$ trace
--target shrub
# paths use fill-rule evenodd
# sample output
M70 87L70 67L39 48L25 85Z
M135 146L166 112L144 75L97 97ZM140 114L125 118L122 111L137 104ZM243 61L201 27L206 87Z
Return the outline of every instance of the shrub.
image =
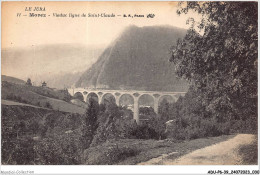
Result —
M14 165L33 165L34 163L34 150L33 145L34 147L34 142L32 139L26 138L22 138L24 139L18 139L6 140L2 142L2 162L3 164ZM13 149L11 151L10 148L11 144Z
M37 164L50 165L76 165L81 164L81 156L84 149L83 146L85 145L81 142L83 141L82 137L82 133L79 131L74 131L70 132L66 132L68 133L63 132L58 134L56 134L52 137L45 138L36 143L36 154L40 161L41 162L37 162Z
M140 139L158 139L158 133L156 133L156 131L152 128L147 125L140 125L136 127L131 133L131 135L135 136L135 138Z
M136 126L136 122L133 120L131 114L130 117L128 111L122 108L118 107L114 104L112 104L105 107L105 111L100 113L99 115L98 122L98 127L93 138L93 140L91 146L95 146L101 143L103 143L107 141L107 140L116 139L133 138L132 134L131 136L131 132Z
M117 144L113 144L108 142L96 147L91 147L88 149L84 151L84 155L83 162L84 164L95 165L109 165L116 164L123 160L124 160L129 157L135 156L135 155L139 154L139 152L136 148L132 148L125 146L121 146Z
M257 118L253 114L242 118L234 116L228 109L225 115L221 115L221 113L217 113L213 114L207 110L213 106L207 106L205 101L197 94L195 90L191 87L184 97L179 98L177 102L169 106L169 109L164 111L167 116L172 116L168 119L174 120L173 124L169 126L168 125L166 134L168 138L172 138L180 140L187 139L192 139L213 136L217 136L225 134L234 133L256 133L257 129Z
M48 102L46 102L45 105L46 108L53 109L51 104Z

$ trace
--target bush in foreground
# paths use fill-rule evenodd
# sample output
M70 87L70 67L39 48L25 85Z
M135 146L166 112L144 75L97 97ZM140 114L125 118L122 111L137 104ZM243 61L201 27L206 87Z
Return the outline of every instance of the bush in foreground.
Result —
M139 151L137 149L128 147L126 146L119 146L118 144L111 142L106 142L106 143L99 145L101 146L92 147L84 151L83 164L94 165L110 165L118 163L123 160L129 157L135 156L135 155L139 154Z

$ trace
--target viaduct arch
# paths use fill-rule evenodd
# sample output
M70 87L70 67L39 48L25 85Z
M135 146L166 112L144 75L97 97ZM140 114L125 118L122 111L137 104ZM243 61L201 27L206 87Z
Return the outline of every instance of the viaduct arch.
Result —
M139 103L140 97L145 96L143 95L148 95L152 97L154 102L154 110L158 115L158 109L160 100L167 96L167 97L171 98L176 102L180 96L184 96L186 92L173 92L153 91L147 91L127 90L105 90L97 89L77 88L72 88L67 91L73 96L77 93L81 93L83 96L85 102L88 102L89 98L92 97L96 98L99 104L103 103L104 102L104 98L109 94L114 97L116 105L120 106L120 99L125 97L123 96L130 96L131 99L132 97L133 104L133 108L134 118L136 121L138 125L139 123Z

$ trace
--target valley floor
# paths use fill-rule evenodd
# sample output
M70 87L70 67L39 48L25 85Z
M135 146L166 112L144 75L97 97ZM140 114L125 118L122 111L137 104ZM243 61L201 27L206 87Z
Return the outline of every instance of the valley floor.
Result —
M197 165L238 165L253 164L257 164L257 139L255 135L247 134L239 134L234 137L222 142L208 146L204 148L198 149L182 156L178 157L178 152L172 152L149 160L145 162L139 163L139 165Z

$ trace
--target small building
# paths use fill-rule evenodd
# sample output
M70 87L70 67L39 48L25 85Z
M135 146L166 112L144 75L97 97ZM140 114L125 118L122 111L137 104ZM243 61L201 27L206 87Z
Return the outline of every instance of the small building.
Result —
M42 83L42 87L47 87L47 83L45 81Z

